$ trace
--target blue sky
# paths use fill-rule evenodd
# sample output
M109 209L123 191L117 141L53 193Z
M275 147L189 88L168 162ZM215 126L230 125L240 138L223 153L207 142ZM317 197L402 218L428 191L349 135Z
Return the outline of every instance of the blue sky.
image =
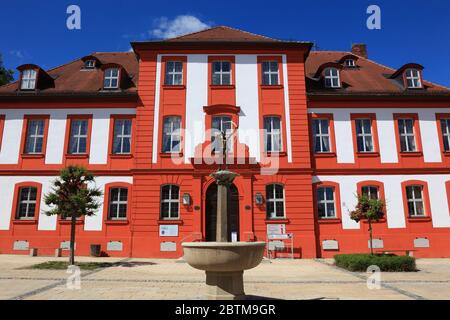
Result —
M277 38L313 41L323 50L348 50L353 42L367 42L370 58L387 65L396 68L408 62L415 62L425 65L424 78L450 87L450 0L412 0L408 1L392 0L344 0L246 1L242 0L214 1L209 0L179 1L96 0L50 1L21 0L17 1L4 1L0 6L0 51L6 66L14 69L22 63L35 63L46 69L66 63L95 51L128 51L130 41L147 39L206 26L225 25ZM366 26L366 8L373 3L381 7L382 30L369 30ZM81 7L81 30L70 31L66 27L66 9L71 3Z

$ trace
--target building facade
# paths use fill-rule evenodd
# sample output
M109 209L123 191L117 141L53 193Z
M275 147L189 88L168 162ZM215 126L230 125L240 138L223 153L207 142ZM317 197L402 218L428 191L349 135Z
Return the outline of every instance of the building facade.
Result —
M96 175L96 183L103 191L102 206L96 215L77 220L76 254L88 255L91 244L100 244L105 256L178 258L182 255L181 243L185 241L214 240L217 188L209 174L225 164L239 175L230 189L229 208L229 239L233 241L265 241L269 230L282 230L293 235L295 258L332 257L335 253L368 252L368 226L366 221L353 222L348 213L355 208L357 193L386 201L385 218L374 224L374 246L379 251L409 253L419 257L450 257L450 89L425 81L420 64L410 63L395 70L369 60L365 45L354 45L351 52L311 51L312 43L277 40L227 27L215 28L163 41L132 43L134 52L95 53L48 71L31 64L19 66L20 80L0 88L0 253L26 254L33 247L42 255L54 253L55 249L68 247L70 221L46 215L43 198L61 169L70 164L83 165ZM220 131L229 137L225 146L220 143ZM222 158L222 148L226 148L226 160Z

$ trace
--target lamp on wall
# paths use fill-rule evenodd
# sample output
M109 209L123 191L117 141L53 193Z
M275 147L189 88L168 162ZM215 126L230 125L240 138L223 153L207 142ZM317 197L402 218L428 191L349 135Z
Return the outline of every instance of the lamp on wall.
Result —
M255 194L255 201L256 205L262 205L264 200L263 197L263 195L262 194L258 192L258 193Z
M182 197L182 201L183 205L187 206L191 205L191 197L189 193L184 193Z

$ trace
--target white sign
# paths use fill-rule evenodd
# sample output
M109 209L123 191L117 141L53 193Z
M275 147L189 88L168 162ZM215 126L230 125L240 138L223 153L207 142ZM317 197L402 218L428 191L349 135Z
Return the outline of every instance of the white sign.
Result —
M237 232L232 232L231 235L231 241L233 242L237 242Z
M286 232L286 225L284 224L268 224L267 227L267 233L268 235L272 235L277 234L275 235L285 234Z
M291 233L289 234L269 234L268 237L270 239L290 239L292 238L292 234Z
M159 228L159 235L162 237L177 237L178 235L178 225L160 225Z

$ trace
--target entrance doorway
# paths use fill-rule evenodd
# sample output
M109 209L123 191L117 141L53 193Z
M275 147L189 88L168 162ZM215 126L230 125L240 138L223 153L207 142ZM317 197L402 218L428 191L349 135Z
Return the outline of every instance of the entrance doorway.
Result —
M205 222L206 226L206 233L205 235L206 241L215 241L216 239L217 208L217 199L218 187L216 183L212 183L208 188L206 194L205 212L206 220ZM227 207L228 215L228 241L232 241L232 233L235 233L237 237L237 241L239 241L239 194L236 187L233 183L228 190L228 209Z

